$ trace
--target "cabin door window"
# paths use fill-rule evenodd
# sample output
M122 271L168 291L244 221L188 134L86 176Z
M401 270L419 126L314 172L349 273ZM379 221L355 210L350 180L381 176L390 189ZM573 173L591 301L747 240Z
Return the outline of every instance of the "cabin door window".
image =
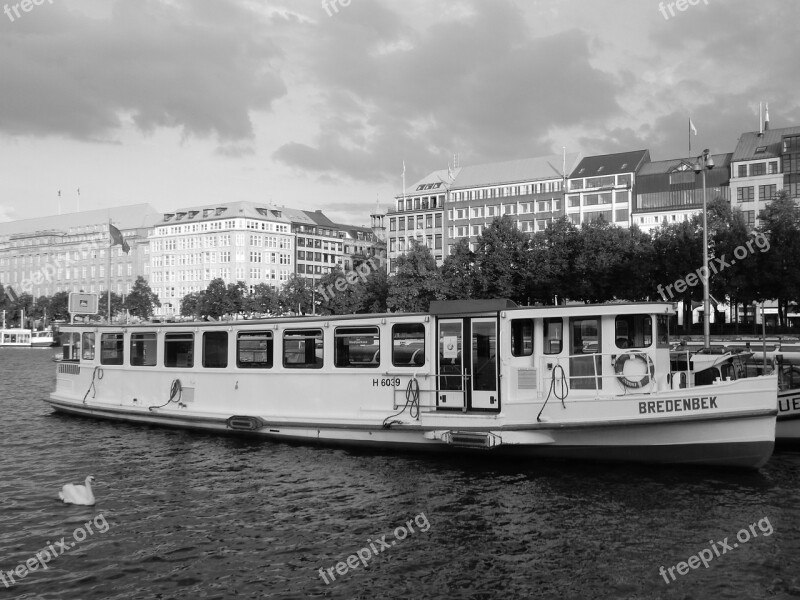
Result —
M569 363L570 373L570 386L574 389L592 389L596 390L602 388L602 369L600 352L602 346L600 336L600 319L596 317L581 317L570 319L571 333L571 343Z
M437 395L437 409L476 410L499 410L497 347L497 323L495 318L467 318L463 319L443 319L438 322L438 355L439 391Z
M471 319L471 343L472 349L470 370L471 396L469 405L471 409L488 410L499 410L498 394L497 353L497 324L495 319L491 318Z
M442 409L456 409L463 410L466 406L465 373L463 367L463 331L464 325L462 319L456 320L440 320L439 325L438 337L439 381L437 399L437 408Z

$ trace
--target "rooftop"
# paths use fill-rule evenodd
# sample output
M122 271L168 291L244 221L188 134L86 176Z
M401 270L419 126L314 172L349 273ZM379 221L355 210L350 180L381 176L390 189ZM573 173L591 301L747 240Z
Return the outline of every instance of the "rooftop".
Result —
M461 168L451 189L456 190L493 185L510 184L543 180L550 180L564 177L563 169L564 155L558 154L554 155L500 162L466 166ZM567 174L577 164L581 157L580 153L566 153L566 168Z
M637 172L642 165L650 160L649 150L638 150L629 152L592 156L583 158L570 175L570 178L592 177L624 173Z
M765 130L761 136L758 131L743 133L740 137L736 148L733 154L732 162L739 161L756 160L762 158L776 158L781 156L782 152L782 137L788 135L800 135L800 126L786 128L770 129Z
M110 221L121 230L128 230L152 227L159 219L160 213L149 204L138 204L77 212L5 222L0 222L0 237L22 234L31 234L37 232L61 232L68 233L70 229L74 229L106 224Z
M667 174L677 171L692 170L696 161L696 157L682 157L667 160L648 162L644 164L638 172L638 177L650 175ZM714 161L715 165L714 169L728 169L730 165L733 153L727 153L725 154L717 154L711 155Z

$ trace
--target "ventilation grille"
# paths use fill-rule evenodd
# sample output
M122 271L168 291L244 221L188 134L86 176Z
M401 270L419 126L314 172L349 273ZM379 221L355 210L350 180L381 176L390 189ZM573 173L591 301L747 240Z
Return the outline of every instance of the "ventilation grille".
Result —
M518 369L517 373L518 375L518 380L517 389L537 389L537 369Z

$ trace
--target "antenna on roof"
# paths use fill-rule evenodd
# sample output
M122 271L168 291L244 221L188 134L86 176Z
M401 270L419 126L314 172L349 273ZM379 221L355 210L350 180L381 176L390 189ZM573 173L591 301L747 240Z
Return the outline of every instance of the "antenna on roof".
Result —
M453 158L453 168L456 169L460 167L459 155L458 153L454 153Z
M764 125L764 130L769 130L769 114L768 101L766 104L765 116Z

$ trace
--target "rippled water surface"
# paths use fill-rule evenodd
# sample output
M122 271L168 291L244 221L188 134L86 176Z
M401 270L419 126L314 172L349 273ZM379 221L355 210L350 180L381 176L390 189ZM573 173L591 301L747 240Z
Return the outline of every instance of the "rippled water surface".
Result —
M800 453L781 452L758 472L582 464L496 461L488 454L480 460L348 450L274 443L56 415L42 400L55 386L55 369L47 349L0 349L0 507L0 569L7 574L49 545L59 555L6 587L0 579L0 598L134 599L139 598L505 598L800 598ZM754 523L758 535L691 571L666 584L658 567L669 568L726 538L732 547L738 531ZM64 482L80 483L89 473L95 476L96 507L76 507L60 503L56 495ZM382 552L347 572L338 575L336 565L369 545ZM325 584L318 570L331 568L336 580ZM397 531L410 520L413 533Z

